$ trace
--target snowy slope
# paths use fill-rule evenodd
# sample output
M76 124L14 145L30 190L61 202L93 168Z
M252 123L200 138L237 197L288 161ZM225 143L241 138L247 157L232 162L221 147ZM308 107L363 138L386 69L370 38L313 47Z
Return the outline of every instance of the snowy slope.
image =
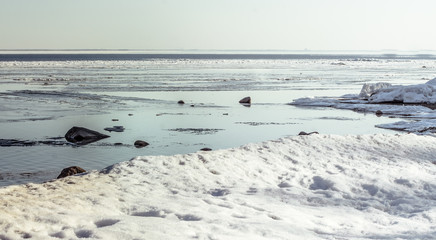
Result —
M0 239L30 238L35 239L208 239L436 239L436 165L432 163L436 152L436 137L408 135L374 135L352 136L319 135L299 136L256 144L250 144L234 149L173 156L138 157L130 161L117 164L101 171L45 183L0 188Z

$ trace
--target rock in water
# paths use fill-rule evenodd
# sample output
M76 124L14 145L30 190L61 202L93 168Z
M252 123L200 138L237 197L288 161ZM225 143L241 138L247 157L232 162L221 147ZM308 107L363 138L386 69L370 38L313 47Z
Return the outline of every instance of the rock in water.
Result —
M137 140L136 142L135 140L134 146L137 148L141 148L149 145L150 144L146 142L141 140Z
M87 171L77 166L70 166L72 167L65 168L61 171L60 175L57 178L57 179L62 178L69 176L76 175L74 174L83 173Z
M85 145L106 138L110 137L109 136L86 128L81 127L77 127L75 126L70 129L65 135L65 139L69 142L74 143L78 145Z
M239 101L239 103L244 104L251 104L251 97L246 97L242 99Z

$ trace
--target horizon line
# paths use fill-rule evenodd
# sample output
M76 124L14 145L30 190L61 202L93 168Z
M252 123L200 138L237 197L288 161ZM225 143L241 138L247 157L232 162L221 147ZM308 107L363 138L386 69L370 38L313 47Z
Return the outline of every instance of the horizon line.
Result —
M286 53L290 53L294 52L305 53L305 52L310 53L335 52L354 53L358 52L377 53L386 52L390 53L399 52L436 52L436 50L429 49L413 50L384 49L372 50L331 50L301 49L297 50L281 49L150 49L108 48L61 48L57 49L53 48L23 48L19 49L0 49L0 52L32 52L30 51L38 52L36 51L45 52L95 52L135 52L201 52L205 53L209 52L234 52L253 53L258 52Z

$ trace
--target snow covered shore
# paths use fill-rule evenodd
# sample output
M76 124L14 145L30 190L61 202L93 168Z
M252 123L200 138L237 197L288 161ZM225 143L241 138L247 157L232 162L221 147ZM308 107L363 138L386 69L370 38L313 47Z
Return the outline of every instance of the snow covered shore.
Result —
M101 171L40 184L30 184L0 188L0 239L18 239L22 238L43 239L273 239L436 239L436 166L433 162L436 151L436 137L407 135L373 135L351 136L321 135L299 136L256 144L249 144L239 148L183 155L140 157L111 166Z

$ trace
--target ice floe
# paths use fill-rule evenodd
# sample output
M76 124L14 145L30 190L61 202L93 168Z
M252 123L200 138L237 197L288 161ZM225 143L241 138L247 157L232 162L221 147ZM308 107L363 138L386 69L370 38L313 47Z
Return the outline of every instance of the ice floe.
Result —
M99 172L93 172L40 184L30 184L0 188L0 239L18 239L22 238L43 239L204 239L434 239L436 235L436 191L434 158L436 146L436 138L412 134L343 136L317 134L308 136L297 136L225 150L170 156L155 156L137 157L129 161L113 165Z

